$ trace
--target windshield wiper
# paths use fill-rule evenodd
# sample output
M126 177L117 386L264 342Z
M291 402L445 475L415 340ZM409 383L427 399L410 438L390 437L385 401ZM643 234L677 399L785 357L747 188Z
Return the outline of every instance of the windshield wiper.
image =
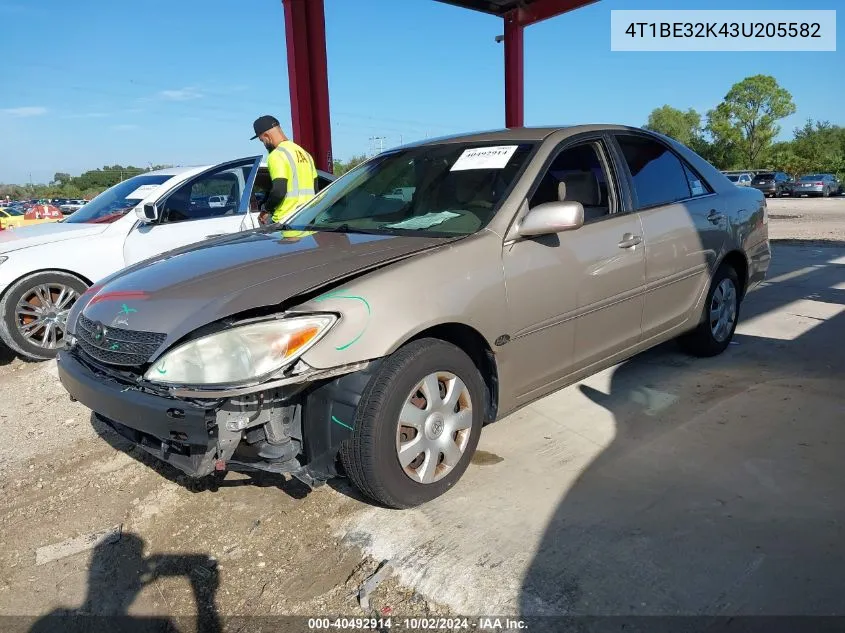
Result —
M381 234L381 230L376 228L370 229L356 227L352 227L347 223L336 226L331 226L308 224L302 227L302 230L309 230L325 232L348 233L373 234Z

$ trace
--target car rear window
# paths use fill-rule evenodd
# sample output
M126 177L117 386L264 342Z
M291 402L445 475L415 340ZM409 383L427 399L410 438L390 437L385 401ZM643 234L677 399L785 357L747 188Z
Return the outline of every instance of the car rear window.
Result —
M774 178L774 174L772 173L767 173L763 174L759 174L754 177L754 182L758 182L766 180L770 180Z

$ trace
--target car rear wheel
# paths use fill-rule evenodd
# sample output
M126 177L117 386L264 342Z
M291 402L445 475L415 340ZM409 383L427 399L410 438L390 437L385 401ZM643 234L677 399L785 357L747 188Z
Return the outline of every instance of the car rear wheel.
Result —
M67 316L72 306L87 288L87 284L75 276L61 272L42 272L27 276L12 285L0 301L0 339L13 351L28 360L47 360L55 357L65 342Z
M738 322L740 303L740 294L737 274L731 265L723 264L717 271L712 280L705 304L703 318L697 328L679 338L679 343L686 352L699 357L711 357L722 353L728 346L733 337Z
M358 404L351 438L341 446L341 458L345 471L354 484L366 495L379 503L392 508L406 508L416 506L440 496L453 486L465 472L479 440L485 409L487 389L473 361L458 347L437 339L421 339L407 345L386 359L371 379Z

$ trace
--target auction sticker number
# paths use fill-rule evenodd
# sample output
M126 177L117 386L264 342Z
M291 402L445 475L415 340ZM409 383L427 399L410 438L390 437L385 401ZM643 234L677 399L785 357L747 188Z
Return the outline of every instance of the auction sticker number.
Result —
M478 169L503 169L515 152L518 146L500 146L473 148L465 150L451 168L451 171L458 171Z

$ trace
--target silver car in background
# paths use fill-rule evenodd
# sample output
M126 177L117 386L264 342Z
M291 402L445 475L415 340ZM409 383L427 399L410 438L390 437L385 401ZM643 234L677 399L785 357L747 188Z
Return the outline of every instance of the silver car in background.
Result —
M795 196L807 195L827 197L831 195L838 195L840 191L840 184L836 176L831 174L812 174L802 176L793 184L793 192Z

